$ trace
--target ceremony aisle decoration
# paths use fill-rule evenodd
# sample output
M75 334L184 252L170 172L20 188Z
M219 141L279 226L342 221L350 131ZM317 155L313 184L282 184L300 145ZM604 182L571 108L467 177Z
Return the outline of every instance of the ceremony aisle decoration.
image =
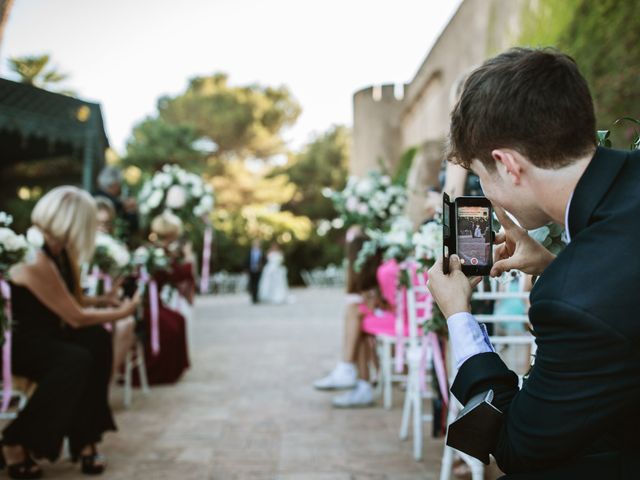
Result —
M3 386L1 412L7 412L12 394L11 340L12 313L11 306L11 289L8 283L10 269L15 265L27 261L29 256L34 254L34 245L30 245L25 236L17 234L10 227L13 221L12 216L0 211L0 327L3 333L2 340L2 358L3 362L2 377ZM37 237L35 230L30 238Z
M383 229L388 228L395 218L404 212L407 201L407 192L404 186L394 184L389 176L372 170L365 176L361 178L354 176L350 176L344 189L338 192L327 188L323 190L323 195L332 200L335 208L346 227L353 225L359 225L364 228Z
M102 293L111 291L113 284L113 280L129 273L131 256L125 244L121 242L111 235L101 232L97 232L96 237L94 254L89 266L89 292L93 295L97 295Z
M168 270L169 266L169 260L164 250L161 248L142 246L133 251L132 265L138 271L138 289L143 296L148 296L149 301L150 325L151 336L150 340L152 353L156 355L160 352L159 322L159 292L157 283L153 276L157 273ZM138 317L142 318L142 314Z
M202 268L200 289L202 294L207 292L209 283L211 254L213 234L209 216L214 206L213 188L199 176L187 171L176 165L164 165L161 170L157 172L147 181L143 185L138 196L140 212L145 218L153 218L166 210L170 210L182 220L186 231L192 238L203 236Z

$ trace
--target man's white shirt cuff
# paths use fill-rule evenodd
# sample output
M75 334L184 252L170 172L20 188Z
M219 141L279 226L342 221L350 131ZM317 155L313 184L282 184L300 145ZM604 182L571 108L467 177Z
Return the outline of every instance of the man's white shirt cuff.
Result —
M491 344L489 338L486 328L484 324L479 324L472 314L465 312L460 312L450 316L447 321L450 343L456 366L458 370L464 362L471 357L480 353L495 352L495 350Z

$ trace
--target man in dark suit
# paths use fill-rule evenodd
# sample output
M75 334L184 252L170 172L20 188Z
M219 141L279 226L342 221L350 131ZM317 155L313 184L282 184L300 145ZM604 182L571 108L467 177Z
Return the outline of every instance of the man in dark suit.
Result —
M491 347L481 328L470 313L469 301L475 280L463 276L457 257L451 256L451 274L442 274L442 260L429 271L429 288L448 320L451 344L458 370L451 392L464 404L477 394L493 390L492 404L502 412L491 428L475 424L474 446L491 453L508 479L639 479L637 456L640 449L640 326L640 257L637 238L640 234L640 152L628 152L596 147L594 110L588 86L571 58L552 50L513 49L487 61L467 78L463 93L452 114L449 158L479 174L484 192L494 205L505 231L497 236L496 262L491 273L494 277L513 268L539 277L531 293L529 315L537 343L535 366L519 390L517 376L508 369ZM570 242L557 259L529 237L526 231L551 222L564 225ZM514 223L504 211L508 211L520 224Z
M259 240L253 240L247 263L247 267L249 274L249 290L253 304L257 304L259 300L258 296L259 290L259 283L265 263L264 254Z

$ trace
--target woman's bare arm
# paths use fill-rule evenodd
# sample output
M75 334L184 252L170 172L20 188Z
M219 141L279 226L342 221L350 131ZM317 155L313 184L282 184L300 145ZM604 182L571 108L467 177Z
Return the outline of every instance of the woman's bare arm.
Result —
M43 304L71 326L76 328L112 322L126 317L134 313L139 302L139 298L124 301L120 306L116 308L97 310L83 308L68 290L61 276L52 261L43 254L39 253L35 262L29 265L21 265L14 268L11 273L13 282L29 289Z

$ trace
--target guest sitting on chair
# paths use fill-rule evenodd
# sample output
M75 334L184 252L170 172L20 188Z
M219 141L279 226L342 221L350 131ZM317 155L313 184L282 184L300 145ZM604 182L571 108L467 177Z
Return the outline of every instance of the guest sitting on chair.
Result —
M113 331L113 375L115 376L122 368L125 362L127 353L132 349L136 342L135 327L135 318L131 316L118 322ZM105 197L95 197L97 208L97 230L113 236L113 227L116 213L112 203ZM117 302L119 297L118 292L121 279L118 279L114 293L113 300Z
M131 316L137 307L138 298L124 301L116 308L88 309L80 289L78 265L92 257L96 228L96 206L92 196L76 187L65 186L54 189L41 198L32 212L32 224L43 233L44 243L33 263L17 265L11 271L13 322L12 360L13 372L37 383L37 387L24 410L4 429L2 452L12 479L41 478L42 471L32 458L45 458L53 462L59 457L64 437L68 437L72 459L81 461L82 473L97 474L105 470L105 460L97 452L96 446L101 440L103 432L116 429L108 402L108 388L112 365L112 349L110 335L101 325Z

